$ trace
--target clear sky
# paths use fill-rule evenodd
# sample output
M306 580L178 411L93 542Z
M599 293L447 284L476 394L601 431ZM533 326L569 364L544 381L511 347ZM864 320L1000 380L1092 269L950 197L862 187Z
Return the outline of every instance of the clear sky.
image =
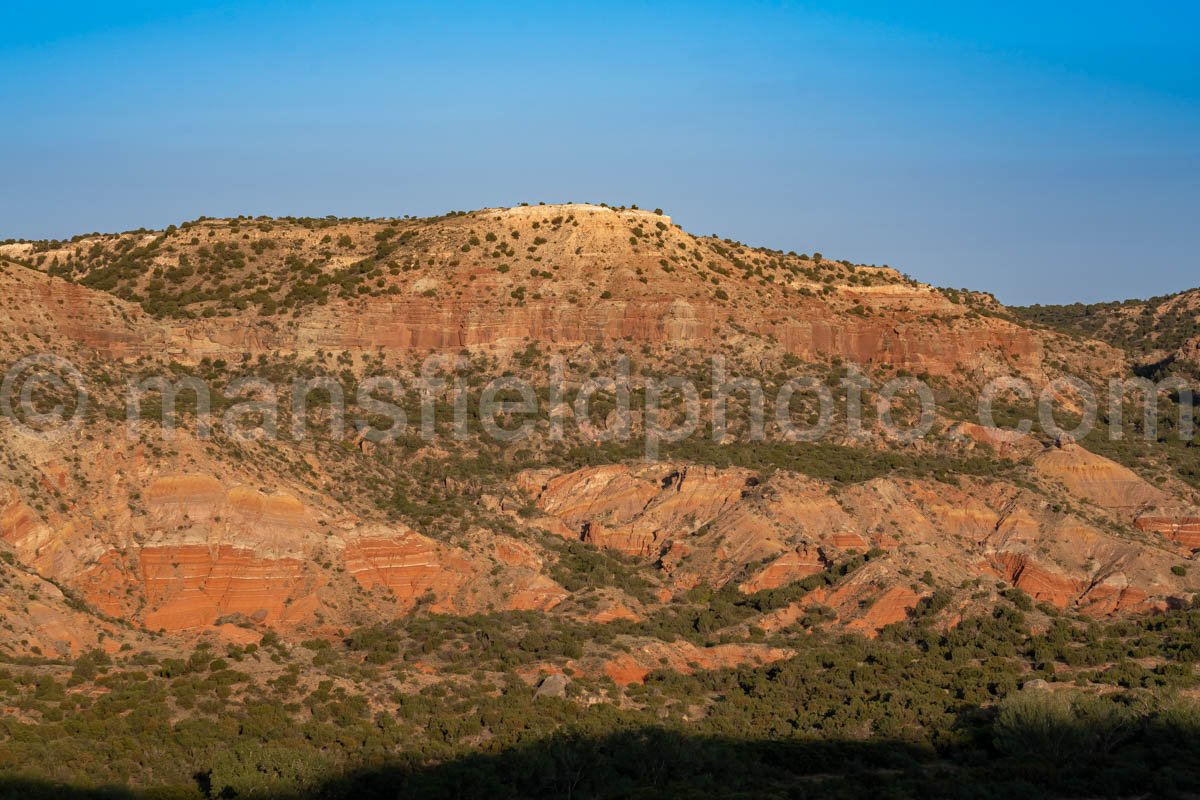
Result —
M1200 6L1194 2L1015 2L984 8L969 2L756 3L740 2L415 4L308 2L183 3L6 3L0 11L0 239L56 237L238 214L388 216L531 202L589 201L663 208L689 231L893 267L941 285L991 290L1008 303L1088 301L1152 295L1200 285Z

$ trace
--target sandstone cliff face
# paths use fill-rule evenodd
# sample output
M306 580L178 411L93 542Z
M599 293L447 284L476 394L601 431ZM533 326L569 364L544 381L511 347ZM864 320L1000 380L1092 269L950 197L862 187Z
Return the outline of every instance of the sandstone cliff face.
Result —
M148 485L145 494L152 532L169 532L173 542L192 540L214 546L227 542L238 544L279 557L301 557L316 534L317 523L310 511L299 499L284 492L267 493L242 485L227 486L214 477L206 475L177 475L156 478Z
M44 575L76 588L87 602L110 616L137 619L150 629L178 630L213 624L220 617L236 613L259 622L284 623L308 618L316 604L316 593L324 583L306 564L315 524L299 501L286 495L269 496L243 486L228 487L207 475L174 475L152 480L144 491L148 511L132 537L128 529L110 528L101 521L110 511L92 515L87 521L69 518L55 529L17 502L7 506L1 534L24 561Z
M1176 497L1152 485L1131 470L1073 444L1064 444L1047 450L1034 459L1035 467L1040 473L1064 486L1071 496L1089 502L1110 512L1123 522L1131 522L1137 530L1157 535L1177 546L1180 553L1189 555L1200 549L1200 510L1189 504L1186 498Z
M213 625L221 616L242 615L254 622L281 625L304 619L316 608L320 582L305 574L304 563L295 558L260 558L252 551L232 547L182 546L143 549L139 555L139 572L143 582L147 609L142 618L148 629L178 630Z
M785 318L770 326L762 326L761 333L775 335L786 350L806 359L835 357L871 368L884 364L927 375L946 376L967 369L982 375L996 375L1011 372L1036 375L1040 373L1045 347L1035 334L1014 324L998 320L982 324L959 319L942 328L927 326L917 314L879 309L882 318L862 320L832 315L826 307L813 303L802 306L805 313L797 318ZM896 294L919 306L925 292L897 290ZM940 311L954 314L947 301ZM875 301L878 296L869 296L864 303Z
M713 519L740 497L750 479L749 471L719 472L710 468L648 469L635 474L620 466L605 466L558 477L548 482L538 497L539 507L577 531L583 541L633 555L655 557L661 555L666 534L692 534Z
M5 268L12 313L28 331L55 328L108 356L133 356L164 351L183 362L267 352L309 355L321 350L362 353L474 349L515 349L530 341L558 350L630 341L652 345L705 345L720 336L745 331L805 360L840 359L867 367L884 366L933 375L1017 373L1040 377L1048 341L1060 354L1070 348L1087 370L1111 371L1119 355L1076 348L1063 338L1000 318L998 303L983 316L965 300L906 279L893 270L810 259L687 234L665 215L576 204L514 209L491 209L433 220L358 221L313 227L283 220L248 228L238 221L210 220L172 232L91 238L46 249L37 257L77 280L110 287L120 297L190 303L188 319L151 320L138 307L11 263ZM265 313L261 293L253 304L234 302L241 280L265 280L272 307L302 296L307 304L288 315ZM146 250L140 265L119 267L120 279L109 274L131 246ZM220 274L218 291L204 275ZM176 281L162 286L164 271Z
M436 543L409 530L387 537L381 536L363 537L347 543L341 554L348 572L365 588L383 586L410 607L427 594L446 598L456 592L469 577L467 560L450 553L441 552Z
M1181 558L1131 537L1145 535L1186 543L1191 530L1186 517L1141 516L1127 538L1052 507L1036 492L1000 481L960 480L958 485L888 477L843 487L780 471L765 479L751 470L670 464L642 466L608 465L560 474L543 470L524 474L518 481L540 510L524 524L635 556L657 571L676 593L697 585L734 583L747 593L784 586L872 548L883 553L833 590L815 594L808 603L830 606L839 625L869 633L906 616L931 589L919 579L928 570L937 586L952 587L982 579L985 593L998 582L1019 587L1037 600L1096 616L1142 612L1183 600L1195 591L1194 578L1171 573ZM547 576L548 558L533 542L478 528L460 547L437 541L404 525L338 520L344 512L280 486L263 491L236 475L165 471L133 443L95 460L97 475L115 469L111 496L95 496L79 508L45 514L36 511L10 486L0 502L0 537L23 566L70 588L99 612L158 630L198 630L229 619L286 630L333 624L348 612L347 600L364 591L367 605L409 614L420 602L436 612L467 613L497 609L552 610L570 598L568 592ZM593 613L597 620L637 617L619 596ZM50 482L70 488L51 461L45 465ZM1125 501L1096 509L1126 519ZM131 516L126 496L139 497L145 513ZM196 452L186 440L177 444L186 453ZM1078 491L1094 491L1093 483L1083 482ZM1072 456L1093 465L1091 456Z
M867 579L863 576L847 582L832 591L816 590L810 601L833 609L840 620L844 620L846 629L872 636L888 625L905 620L925 594L908 586Z

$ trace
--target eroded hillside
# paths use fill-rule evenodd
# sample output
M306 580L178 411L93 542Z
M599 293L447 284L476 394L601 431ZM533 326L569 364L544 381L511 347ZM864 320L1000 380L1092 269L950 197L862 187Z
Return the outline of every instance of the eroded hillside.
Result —
M169 229L0 246L0 355L9 363L38 352L70 360L91 391L80 425L59 438L30 437L0 421L0 537L17 581L50 581L67 595L25 603L9 597L7 653L75 655L98 644L76 621L80 614L105 621L109 650L165 633L168 645L214 634L239 643L273 631L289 639L338 638L351 628L426 615L535 611L589 623L635 625L669 609L702 608L704 589L778 598L713 634L711 664L788 657L790 634L818 627L867 633L924 613L944 627L993 607L1014 590L1033 599L1036 615L1134 616L1186 605L1198 589L1188 563L1199 548L1195 488L1169 458L1129 457L1133 470L1080 444L1034 435L998 437L972 423L971 393L992 377L1012 374L1040 384L1067 373L1102 380L1129 368L1121 353L1097 341L1025 326L989 296L931 288L891 270L693 236L658 212L574 205L493 209L422 220L205 219ZM365 414L353 389L374 375L417 374L431 352L460 358L463 395L474 409L487 379L506 374L543 382L557 357L565 367L563 397L539 393L532 436L514 446L487 437L474 415L458 437L444 407L428 438L417 434L422 399L411 392L401 403L412 426L396 442L375 445L352 424L330 434L331 398L315 402L304 437L288 436L293 419L284 411L281 436L246 442L217 425L208 437L199 432L200 409L185 400L172 438L163 436L161 406L148 400L136 431L127 426L126 382L159 375L203 381L219 396L240 376L286 386L294 377L335 376L346 389L349 420ZM878 412L868 396L864 436L839 420L819 443L783 442L770 424L762 441L751 434L745 393L731 398L727 436L715 442L704 427L647 465L636 442L607 441L594 431L612 425L617 400L601 391L588 425L567 425L583 383L628 365L636 382L685 374L703 386L714 354L732 375L758 377L771 397L792 377L826 384L839 407L847 402L846 377L852 367L874 381L919 374L934 388L940 405L930 435L907 445L882 436ZM580 655L593 671L643 676L660 657L681 668L709 655L658 653L649 628L621 655L601 644ZM825 574L829 584L784 602L788 589ZM42 624L49 603L61 624ZM752 630L781 637L765 645ZM634 432L647 423L635 408Z

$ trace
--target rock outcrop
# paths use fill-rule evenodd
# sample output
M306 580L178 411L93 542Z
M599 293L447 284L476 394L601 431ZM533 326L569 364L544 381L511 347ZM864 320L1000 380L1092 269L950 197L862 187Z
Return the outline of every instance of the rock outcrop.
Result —
M1189 554L1200 550L1200 512L1194 510L1175 513L1154 511L1137 518L1134 523L1139 530L1155 533L1176 544Z
M778 588L875 548L871 562L834 590L814 592L811 603L832 607L840 624L868 633L905 618L934 585L954 587L989 577L1017 587L1038 601L1098 617L1164 608L1196 591L1190 579L1171 570L1180 560L1163 551L1146 547L1047 506L1037 495L1002 481L961 481L959 486L929 481L878 479L838 489L800 476L777 472L765 483L750 471L699 469L680 464L642 467L597 467L561 475L529 474L521 480L541 510L587 541L651 559L678 591L704 583L719 587L734 579L743 593ZM1058 458L1037 467L1072 482L1077 491L1092 491L1114 472L1112 463L1071 453L1071 464L1085 463L1087 480L1079 482ZM1150 499L1148 484L1129 480L1126 470L1116 470L1123 492L1104 509L1123 516L1131 498ZM652 544L628 548L629 540Z
M559 604L569 593L540 571L541 562L534 553L519 543L502 537L483 544L482 552L472 552L442 544L400 525L386 532L378 531L367 532L346 542L341 554L346 570L364 589L384 588L400 602L402 608L409 609L424 601L432 610L447 613L476 613L492 608L498 610L548 610Z

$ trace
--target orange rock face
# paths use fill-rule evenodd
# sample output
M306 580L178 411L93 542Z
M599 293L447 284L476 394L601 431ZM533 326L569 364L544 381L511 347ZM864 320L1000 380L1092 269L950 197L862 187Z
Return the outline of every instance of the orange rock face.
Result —
M531 339L556 347L575 347L585 344L605 345L628 338L644 342L699 341L712 335L717 326L716 309L710 303L696 304L664 294L586 307L555 301L531 301L511 310L469 301L447 302L434 306L422 298L372 302L360 313L347 318L346 323L332 328L318 320L302 324L296 334L300 350L323 348L361 350L454 350Z
M858 533L842 531L833 534L831 538L834 545L842 549L851 550L863 550L869 548L869 543L861 536Z
M428 600L433 610L449 613L471 613L492 608L508 610L550 610L568 596L564 589L539 571L540 563L529 549L520 543L500 537L491 542L490 559L442 544L400 525L387 535L370 535L348 541L341 554L347 571L363 588L385 587L405 608L411 608L422 600Z
M118 551L113 550L103 554L95 563L76 576L73 582L87 602L102 613L114 618L137 619L143 608L145 600L145 588L137 561Z
M274 555L301 556L306 543L315 535L316 524L303 503L291 495L281 493L267 494L240 484L227 488L215 478L204 475L161 476L147 488L147 503L153 523L160 530L191 531L208 543L231 543Z
M921 598L921 596L906 586L894 585L884 590L875 597L865 614L850 621L847 627L853 630L860 630L872 635L888 625L905 620Z
M626 606L620 603L610 603L590 617L592 621L601 624L621 620L636 622L641 619L638 614Z
M904 584L892 583L878 570L868 570L831 589L818 589L811 593L805 602L797 603L795 608L783 609L781 614L771 617L768 624L777 628L790 624L801 616L800 608L816 604L829 607L847 630L858 632L873 638L883 627L906 619L923 595Z
M795 624L803 619L809 607L813 605L816 601L811 598L805 600L793 602L784 607L768 613L755 620L754 625L768 633L777 632Z
M262 634L242 626L226 623L214 626L213 631L223 640L231 644L242 645L258 644L263 638Z
M0 506L0 538L7 542L14 544L22 541L36 532L42 525L35 512L20 500L15 492L10 491L7 498Z
M251 552L234 547L186 547L145 549L140 552L140 568L144 583L147 608L143 619L147 628L173 631L211 625L220 617L231 614L241 614L256 622L280 624L305 620L315 606L317 585L305 577L302 561L294 559L266 559L257 557Z
M770 329L788 351L806 359L834 356L867 367L886 364L933 375L949 375L967 365L987 364L989 355L994 365L1007 365L1020 371L1038 369L1044 352L1041 343L1029 330L1010 323L995 321L983 326L959 324L940 330L922 325L920 316L909 312L903 303L908 302L909 308L928 303L948 311L948 301L930 301L928 290L895 287L892 292L892 317L881 320L861 320L829 314L828 309L816 303L806 304L808 313L799 318L790 318ZM869 297L867 305L874 305L878 297Z
M1140 517L1134 523L1139 530L1156 533L1190 551L1200 550L1200 516L1181 515L1177 516L1171 515L1148 514Z
M409 530L404 530L396 536L387 538L373 537L348 542L342 553L347 571L366 589L382 585L403 602L411 606L427 593L443 598L454 595L469 577L470 565L466 560L443 554L434 542Z
M561 603L569 595L564 588L545 575L536 575L528 580L512 586L512 590L504 603L504 607L509 610L532 611L548 611Z
M990 446L1000 456L1019 457L1041 451L1041 446L1033 436L1009 429L987 427L969 422L963 422L953 426L951 434L961 438Z
M1130 585L1127 578L1119 575L1103 580L1091 582L1076 580L1046 568L1025 556L1010 554L998 554L993 562L995 573L1004 577L1035 600L1047 602L1059 608L1075 607L1082 613L1096 617L1108 616L1119 613L1141 612L1166 607L1165 601L1150 602L1150 596L1143 589Z
M74 658L89 650L100 649L110 653L117 650L125 633L121 627L74 608L57 586L0 561L0 584L5 588L0 593L0 617L3 621L6 635L0 642L0 652L13 657Z
M143 492L147 510L136 539L117 534L107 539L94 527L73 522L54 528L32 515L28 508L12 502L4 506L2 521L4 536L12 541L23 559L48 577L74 587L90 605L108 616L139 621L149 629L175 631L212 625L219 617L236 614L267 625L291 625L308 620L318 604L317 592L325 581L303 558L316 526L301 502L287 495L269 495L240 486L228 488L210 475L186 474L152 479ZM112 509L102 509L99 515L112 515Z
M993 560L995 572L1037 601L1046 601L1060 608L1066 608L1076 599L1080 591L1078 583L1044 568L1026 556L1009 553L999 553Z
M802 546L792 551L785 553L774 560L748 580L739 585L740 591L747 593L776 588L792 583L810 575L818 573L827 568L828 564L820 550Z
M579 526L582 540L633 555L656 556L667 532L677 533L680 527L697 529L713 519L741 495L750 474L735 471L722 473L706 468L655 470L632 477L626 468L602 467L565 476L547 486L543 509ZM584 500L578 506L569 499Z

